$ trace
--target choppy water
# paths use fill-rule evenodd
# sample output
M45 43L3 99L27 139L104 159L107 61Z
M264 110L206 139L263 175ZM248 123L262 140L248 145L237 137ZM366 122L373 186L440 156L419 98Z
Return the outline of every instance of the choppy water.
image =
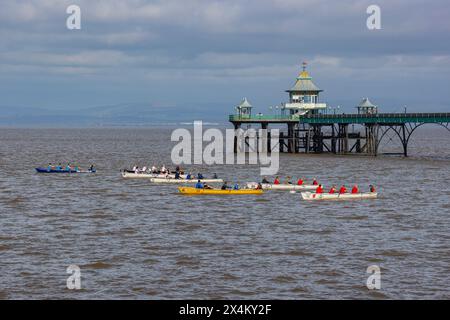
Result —
M126 181L120 178L119 169L136 164L170 163L170 129L0 129L0 299L51 298L119 299L124 298L153 299L192 298L265 298L288 299L319 298L450 298L450 290L447 285L450 279L450 147L450 134L445 131L418 132L411 147L412 158L386 157L370 158L303 155L282 155L280 175L315 177L325 184L357 183L363 186L373 183L380 189L380 199L367 201L304 203L298 194L274 192L261 196L223 197L189 197L178 195L175 186L156 186L144 181ZM100 171L95 175L41 175L34 173L33 168L50 162L76 161L81 164L95 163ZM235 166L195 167L207 172L216 172L229 180L254 181L260 176L258 166ZM80 265L82 275L82 291L66 290L66 267L71 264ZM367 267L373 264L380 265L382 272L382 290L374 292L366 289Z

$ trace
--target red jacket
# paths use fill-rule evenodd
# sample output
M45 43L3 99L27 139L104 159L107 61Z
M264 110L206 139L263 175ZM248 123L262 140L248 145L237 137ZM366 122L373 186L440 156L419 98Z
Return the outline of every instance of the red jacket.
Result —
M347 190L344 186L340 188L339 193L342 194L347 192Z
M277 178L276 180L275 178L274 183L276 185L280 184L280 182Z
M352 189L352 192L350 193L355 194L359 192L359 191L357 187L355 185Z
M303 180L302 179L298 179L297 184L298 185L302 185L303 184Z
M318 188L317 186L316 193L319 194L323 193L323 189L320 185Z

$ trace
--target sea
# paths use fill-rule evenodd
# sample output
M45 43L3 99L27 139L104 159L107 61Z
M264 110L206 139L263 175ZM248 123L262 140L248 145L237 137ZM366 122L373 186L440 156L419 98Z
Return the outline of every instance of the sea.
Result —
M156 185L144 180L126 180L121 177L121 170L135 166L167 165L172 168L171 151L175 144L170 138L174 128L163 127L141 128L54 128L48 129L0 128L0 299L450 299L450 261L450 131L432 126L418 129L411 138L408 157L381 154L377 157L300 154L281 154L278 174L283 181L288 175L294 180L303 176L307 182L315 178L327 188L333 185L359 186L364 191L373 183L380 194L376 200L304 202L299 193L269 191L261 195L233 196L187 196L179 194L175 185ZM242 184L261 180L260 165L188 165L184 169L209 176L215 173L229 182ZM95 163L97 174L37 174L34 167L47 166L48 162L65 164L69 162L84 168ZM383 149L387 152L402 151L396 136L385 136ZM378 288L366 286L377 275ZM74 275L80 280L74 288Z

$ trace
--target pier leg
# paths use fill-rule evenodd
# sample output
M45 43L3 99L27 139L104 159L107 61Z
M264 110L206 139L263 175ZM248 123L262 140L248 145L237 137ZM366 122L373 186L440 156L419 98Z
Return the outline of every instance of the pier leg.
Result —
M234 139L234 152L236 155L237 151L237 137L235 134ZM240 128L240 124L238 123L234 123L234 128L235 132Z
M290 123L288 123L288 153L293 153L294 151L294 125Z
M403 147L404 155L406 158L408 155L408 142L406 136L406 128L404 123L402 126L402 135L403 139L402 143Z

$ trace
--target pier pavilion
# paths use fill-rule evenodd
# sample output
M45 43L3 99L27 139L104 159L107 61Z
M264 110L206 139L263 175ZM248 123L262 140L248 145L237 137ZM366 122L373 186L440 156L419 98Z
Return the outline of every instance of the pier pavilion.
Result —
M319 101L319 94L323 91L314 84L310 75L306 70L306 63L303 63L302 70L292 88L286 91L289 95L289 102L282 104L279 115L272 115L252 114L252 106L246 98L236 107L236 114L229 116L229 121L233 124L235 129L254 124L260 125L262 129L268 129L270 124L286 125L288 132L280 132L279 147L280 152L296 153L300 152L311 153L323 153L346 154L355 153L376 156L379 152L380 144L387 133L392 132L399 138L403 149L399 153L408 156L408 144L412 135L416 129L425 124L436 124L442 126L450 132L450 113L379 113L378 107L370 102L369 98L364 98L356 107L358 113L350 114L329 114L322 111L327 110L327 105ZM349 125L362 125L363 131L349 131Z

